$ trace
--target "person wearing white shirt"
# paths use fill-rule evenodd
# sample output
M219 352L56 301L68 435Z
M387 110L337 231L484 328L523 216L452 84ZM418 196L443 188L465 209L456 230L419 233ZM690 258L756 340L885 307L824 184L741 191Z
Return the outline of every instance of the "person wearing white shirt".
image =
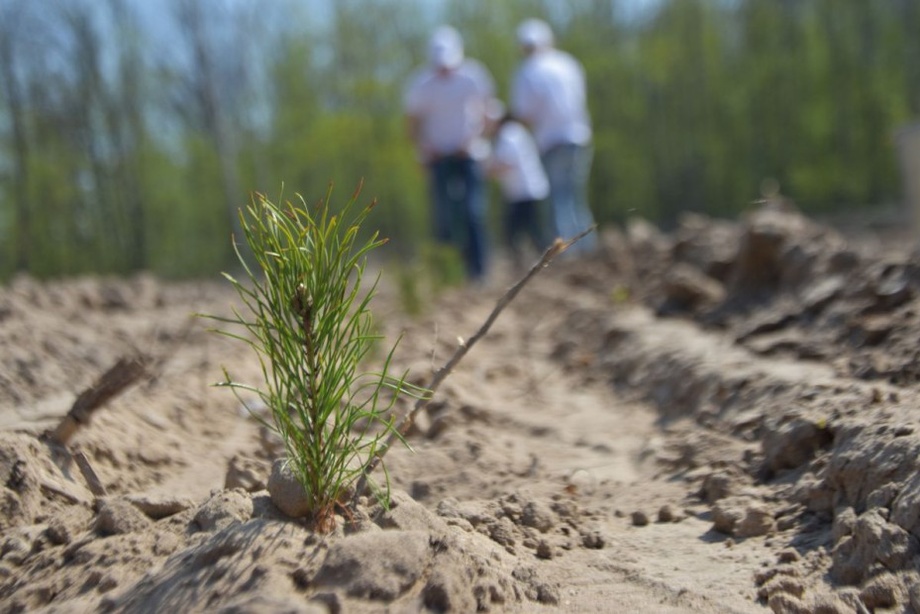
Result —
M568 53L555 48L553 33L547 23L537 19L527 19L517 29L517 38L524 57L513 78L511 96L511 112L528 125L533 132L550 185L550 205L553 231L559 238L569 238L593 226L594 219L587 201L587 186L593 153L592 144L592 130L587 103L585 74L582 65ZM572 246L573 253L588 253L596 247L596 236L592 233Z
M545 250L549 243L541 216L541 205L549 194L549 183L543 168L534 140L527 128L506 111L501 103L496 101L489 116L492 121L493 145L488 167L490 174L498 180L505 207L504 216L504 228L505 240L509 247L515 267L520 268L524 265L521 238L527 238L538 254Z
M455 245L461 252L469 276L477 281L483 278L487 267L487 243L484 182L481 162L489 149L484 136L487 106L494 95L494 82L488 70L475 60L465 58L462 37L451 26L442 26L434 32L429 42L429 63L414 74L405 91L404 104L410 137L416 149L420 162L427 167L432 192L434 233L437 241Z

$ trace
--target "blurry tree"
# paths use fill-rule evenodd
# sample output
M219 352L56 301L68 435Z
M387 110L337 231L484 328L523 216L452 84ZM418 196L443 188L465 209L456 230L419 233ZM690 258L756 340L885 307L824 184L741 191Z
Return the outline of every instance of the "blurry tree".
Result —
M12 205L12 219L0 219L0 228L5 228L5 235L12 239L5 244L12 244L12 249L4 249L2 253L3 261L12 262L12 267L6 266L0 268L0 274L8 274L11 270L27 270L31 264L31 247L32 225L29 187L31 142L28 134L27 121L28 104L25 77L17 73L26 69L21 55L29 52L24 45L27 38L24 34L30 30L24 6L26 0L11 0L0 4L0 93L2 93L5 113L11 134L1 158L9 159L9 179L2 182L9 186L5 200Z
M142 156L148 142L143 113L144 103L144 77L146 68L141 48L141 27L136 15L131 11L124 0L108 0L113 21L117 50L115 54L116 87L107 106L106 118L111 136L111 147L113 159L112 180L115 197L120 206L121 228L124 236L119 255L123 255L128 270L139 270L148 266L147 215L147 192L142 188L145 171Z
M330 182L349 192L364 178L364 197L381 201L370 223L393 240L387 252L411 257L428 234L428 198L425 177L406 138L402 109L403 89L411 71L425 62L427 38L435 24L452 23L463 33L469 54L487 64L503 99L520 56L513 32L522 18L535 15L551 22L560 44L585 64L596 137L590 198L600 223L618 222L634 214L673 224L685 210L733 216L758 198L760 181L770 176L809 213L898 201L901 189L891 134L920 113L920 4L914 0L662 0L641 12L631 0L319 0L260 3L229 0L168 0L159 12L138 0L58 0L53 3L0 0L0 279L22 269L40 275L135 271L144 268L171 275L205 274L231 263L227 236L250 192L303 194L309 202L320 198Z
M180 95L175 99L176 108L187 123L188 136L187 151L192 157L190 163L196 172L191 176L192 181L204 181L216 179L221 190L225 216L211 218L212 225L225 230L224 237L232 230L236 236L242 236L237 211L244 204L239 176L238 136L233 129L233 103L245 87L237 49L247 38L245 30L231 20L226 6L221 3L206 4L195 0L174 0L175 15L182 41L188 48L189 68L177 74L182 86L174 91ZM205 140L209 147L198 147L198 138ZM216 177L209 159L213 155L217 172ZM213 239L215 233L207 233L208 238Z

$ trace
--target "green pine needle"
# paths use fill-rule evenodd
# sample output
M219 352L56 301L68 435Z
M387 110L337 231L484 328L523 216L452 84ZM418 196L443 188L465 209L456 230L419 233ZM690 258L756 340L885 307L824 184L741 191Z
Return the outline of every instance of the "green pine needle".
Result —
M240 216L244 237L256 266L250 266L238 248L236 253L249 279L242 282L224 273L246 307L245 315L235 310L232 318L206 316L223 323L241 326L245 332L216 331L249 345L259 357L265 384L259 388L233 381L225 369L225 387L257 393L272 413L271 427L281 435L292 470L303 486L317 531L328 532L334 527L335 507L344 499L385 438L393 431L391 409L400 394L422 395L426 391L408 385L405 372L398 378L388 374L395 346L390 350L379 373L360 371L362 363L380 337L373 333L369 305L380 277L368 288L361 287L368 253L387 242L375 234L362 242L359 231L375 203L362 208L356 206L357 192L336 215L329 208L331 189L323 201L311 209L299 195L297 204L278 206L259 194ZM372 484L372 489L385 503L389 493L386 483L383 488Z

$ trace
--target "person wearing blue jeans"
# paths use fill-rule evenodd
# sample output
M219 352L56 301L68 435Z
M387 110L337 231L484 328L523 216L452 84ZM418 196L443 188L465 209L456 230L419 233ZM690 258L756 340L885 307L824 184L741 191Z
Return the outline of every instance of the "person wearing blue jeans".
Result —
M568 239L594 226L594 219L587 201L587 184L593 155L591 122L587 106L586 81L583 67L572 55L555 48L552 30L544 21L528 18L517 29L517 38L524 57L512 80L511 111L531 128L550 184L549 202L552 231L557 237ZM596 234L592 233L573 245L569 253L589 253L597 247Z
M552 220L557 236L567 239L575 236L594 225L594 220L587 202L587 185L593 154L591 146L568 143L554 146L542 155L541 159L550 184L550 198ZM596 238L593 232L572 246L573 253L590 252L596 247Z
M477 61L464 57L462 37L453 27L443 26L435 30L429 42L429 63L414 74L406 89L404 103L410 137L415 145L419 160L427 168L431 191L434 240L455 246L462 254L468 275L473 280L483 280L487 268L484 179L480 161L488 154L488 144L484 136L487 106L494 97L494 84L490 73Z
M483 174L479 163L468 156L462 155L439 157L429 163L434 206L433 217L435 239L439 242L458 246L469 276L475 280L482 279L486 271L487 247L483 180Z

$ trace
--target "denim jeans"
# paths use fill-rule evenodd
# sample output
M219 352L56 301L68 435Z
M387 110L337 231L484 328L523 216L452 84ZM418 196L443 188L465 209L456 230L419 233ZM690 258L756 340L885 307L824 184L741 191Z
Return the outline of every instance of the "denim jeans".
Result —
M542 201L530 200L506 202L505 233L505 239L510 249L516 265L522 265L522 255L519 243L519 238L527 238L539 255L549 247L549 243L541 215Z
M434 161L429 165L434 206L433 217L435 240L454 245L461 253L468 275L473 279L481 279L486 271L487 245L483 170L476 161L464 156L448 156Z
M594 220L587 202L587 186L593 154L592 147L570 144L554 146L542 155L542 160L550 185L550 221L553 235L565 239L569 239L594 225ZM596 233L591 233L573 245L570 249L571 253L582 254L593 251L597 244Z

